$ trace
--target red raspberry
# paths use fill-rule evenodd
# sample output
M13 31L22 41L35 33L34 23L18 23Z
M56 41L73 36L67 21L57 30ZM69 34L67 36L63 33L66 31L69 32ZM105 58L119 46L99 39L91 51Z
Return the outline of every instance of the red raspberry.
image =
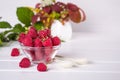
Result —
M39 71L43 71L41 72L47 71L47 66L43 63L39 63L37 67L38 72Z
M32 38L30 36L26 36L23 41L22 41L24 46L28 46L32 47L33 45Z
M52 61L52 58L48 56L48 58L47 56L45 60L48 64L49 63Z
M46 30L40 30L38 34L40 37L40 38L44 38L48 35L47 34Z
M22 42L25 37L26 34L25 33L21 33L19 36L19 37L18 41L21 42Z
M24 58L20 61L19 66L19 67L23 68L27 68L30 67L31 63L29 59L28 58Z
M52 46L52 42L51 38L47 38L46 40L42 42L43 46L46 47L51 47Z
M49 37L51 37L51 30L50 29L46 29L47 35Z
M33 50L25 50L31 57L33 62L35 59L35 51Z
M39 35L37 35L37 31L34 27L30 27L29 32L28 30L28 34L31 38L35 38Z
M20 54L19 50L17 48L13 48L11 54L11 56L16 57L14 56L19 56Z
M44 48L45 56L50 56L53 52L53 47L46 47Z
M40 38L36 38L34 41L34 46L37 47L42 47L42 43Z
M57 45L61 44L61 39L60 41L59 37L54 37L53 39L52 37L53 46L57 46Z
M43 59L44 57L43 50L42 49L44 48L39 47L35 49L35 60L39 61Z
M40 30L38 34L40 37L41 38L45 38L51 36L51 32L50 29L46 29L44 30Z

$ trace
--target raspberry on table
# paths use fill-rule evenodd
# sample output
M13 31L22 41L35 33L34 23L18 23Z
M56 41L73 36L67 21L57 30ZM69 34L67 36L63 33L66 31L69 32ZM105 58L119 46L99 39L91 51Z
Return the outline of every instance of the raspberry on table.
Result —
M39 63L37 66L37 70L41 72L47 71L47 66L43 63Z
M31 66L31 63L29 59L28 58L24 58L20 61L19 66L19 67L23 68L27 68Z
M15 48L13 48L11 52L11 56L16 57L14 56L19 56L20 54L19 49Z

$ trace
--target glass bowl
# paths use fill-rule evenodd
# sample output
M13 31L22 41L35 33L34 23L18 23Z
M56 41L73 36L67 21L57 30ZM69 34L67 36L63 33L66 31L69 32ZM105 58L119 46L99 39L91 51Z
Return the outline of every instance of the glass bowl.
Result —
M60 45L51 47L31 47L25 46L21 44L20 44L23 51L26 56L34 63L41 63L39 62L49 63L53 60L58 51L60 47Z

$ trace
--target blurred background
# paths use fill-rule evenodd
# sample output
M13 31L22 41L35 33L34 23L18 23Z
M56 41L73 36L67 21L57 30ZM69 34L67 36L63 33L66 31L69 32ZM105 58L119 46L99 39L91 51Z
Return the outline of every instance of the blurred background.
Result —
M120 8L119 10L120 4L120 0L56 0L58 1L67 2L65 3L70 2L77 4L80 7L85 11L87 16L87 20L85 22L78 24L71 23L73 24L73 31L76 32L80 32L91 33L112 34L116 34L114 35L119 34L116 32L119 32L120 28ZM16 15L16 8L22 6L32 6L34 7L36 3L37 3L41 0L9 0L11 1L5 0L0 0L0 16L2 16L2 20L7 21L11 23L13 25L18 22Z

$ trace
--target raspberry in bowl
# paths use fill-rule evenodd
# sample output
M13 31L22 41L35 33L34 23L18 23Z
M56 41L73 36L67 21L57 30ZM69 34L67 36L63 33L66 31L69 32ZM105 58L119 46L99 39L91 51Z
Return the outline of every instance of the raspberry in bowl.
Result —
M57 37L52 37L51 33L52 32L48 29L37 31L34 27L30 27L29 31L25 34L26 33L21 33L18 40L20 43L22 49L25 55L34 63L39 63L41 62L48 63L52 61L57 53L60 47L61 41L59 38L60 37L55 36Z
M43 62L48 63L52 61L57 53L60 47L60 45L51 47L30 47L22 45L21 46L21 47L26 56L34 63L38 63Z

